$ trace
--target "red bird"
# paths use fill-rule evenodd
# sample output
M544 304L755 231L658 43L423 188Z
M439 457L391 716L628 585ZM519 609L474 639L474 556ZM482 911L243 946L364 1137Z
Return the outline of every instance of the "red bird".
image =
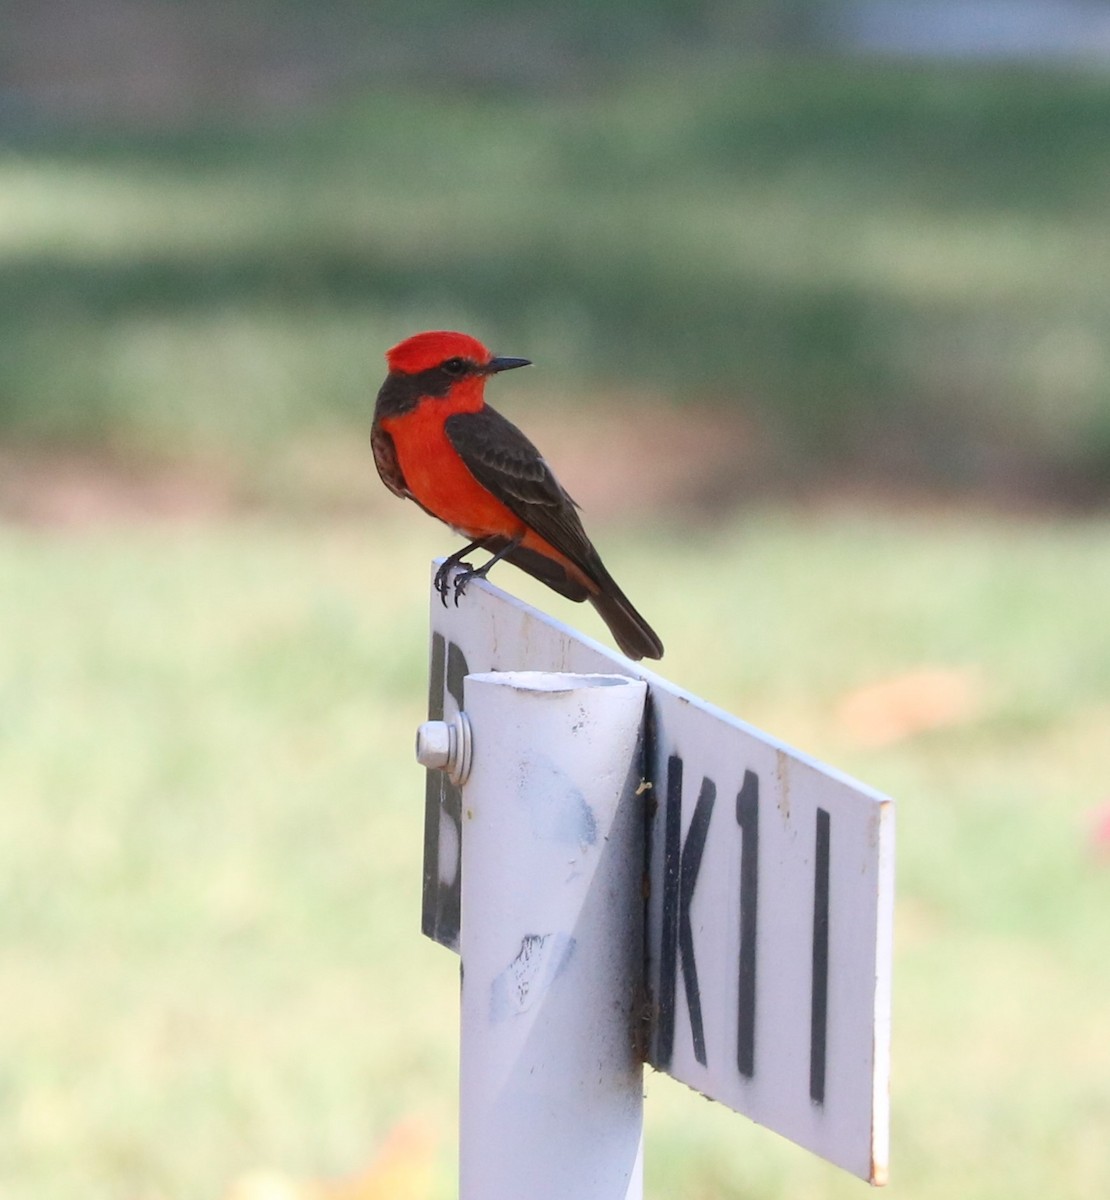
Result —
M416 334L386 352L389 372L376 400L371 440L376 466L385 485L398 496L410 499L468 539L469 544L449 557L437 572L434 583L446 605L451 568L464 566L453 580L455 604L472 578L483 578L497 561L507 560L574 602L589 600L606 623L621 650L631 659L663 657L663 643L613 580L583 528L574 503L529 438L484 402L486 378L502 371L530 365L528 359L495 357L478 340L457 332L434 331ZM493 556L478 569L463 561L471 551L484 548Z

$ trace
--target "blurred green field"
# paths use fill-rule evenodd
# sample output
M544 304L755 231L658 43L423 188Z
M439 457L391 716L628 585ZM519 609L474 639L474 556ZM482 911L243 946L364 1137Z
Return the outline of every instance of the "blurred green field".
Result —
M458 963L418 936L422 778L408 751L424 705L426 565L451 539L377 490L366 439L384 348L420 327L461 327L538 364L503 392L514 418L564 440L553 460L580 500L574 444L635 466L587 516L608 562L667 642L666 676L897 797L900 831L891 1200L1092 1200L1110 1187L1110 862L1091 834L1110 797L1110 527L1105 520L1005 519L976 510L866 512L823 502L865 484L1050 502L1104 502L1110 492L1110 75L1074 71L886 65L766 58L724 63L705 48L651 70L590 71L573 90L560 62L542 88L450 80L405 91L357 89L319 109L284 109L270 121L114 129L6 120L0 131L0 519L0 585L0 1200L218 1200L255 1168L297 1179L337 1177L362 1168L401 1121L428 1134L434 1200L452 1195ZM840 1200L863 1186L661 1077L649 1079L648 1194L653 1200ZM939 727L879 743L844 715L858 688L913 680L936 668L967 691ZM110 492L137 478L174 479L190 521L139 522L150 491L123 495L123 523L90 522L88 481L62 477L75 463ZM604 638L599 622L507 570L496 580ZM681 474L705 486L702 509L670 507ZM684 441L673 412L697 415L700 441ZM634 405L627 450L613 435Z
M402 507L367 520L296 524L279 518L47 531L0 525L0 1136L0 1196L218 1200L243 1173L262 1167L295 1178L339 1176L360 1168L399 1120L432 1130L433 1197L452 1196L458 963L418 935L422 780L408 749L424 703L426 563L444 545L441 531ZM667 676L896 796L899 852L891 1200L1092 1200L1110 1181L1109 866L1090 838L1094 811L1110 799L1109 528L1103 523L1016 523L981 516L871 515L765 506L711 530L599 531L614 571L668 640ZM861 1197L863 1185L661 1077L648 1080L647 1196L707 1200ZM976 673L978 699L952 724L875 746L842 720L844 695L927 665ZM543 595L544 605L603 636L593 614ZM505 570L499 582L539 600L524 578Z
M290 447L363 429L384 346L421 327L463 327L540 364L547 398L589 404L614 392L709 404L758 430L764 458L779 470L844 467L883 478L989 488L1063 500L1105 498L1110 480L1110 378L1107 207L1110 197L1110 77L1092 72L753 59L722 65L705 53L659 71L621 72L576 91L518 92L508 88L358 92L329 107L248 124L159 132L9 130L0 143L0 435L22 443L93 444L121 455L229 457L273 489Z

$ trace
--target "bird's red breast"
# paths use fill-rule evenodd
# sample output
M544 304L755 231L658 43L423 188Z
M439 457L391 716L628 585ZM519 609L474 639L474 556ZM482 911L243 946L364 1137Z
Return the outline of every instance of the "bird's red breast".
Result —
M463 381L470 385L463 394L421 398L414 409L400 416L384 418L381 424L393 439L398 461L411 495L427 510L472 540L496 534L514 537L522 533L526 526L506 506L476 480L449 441L444 426L447 417L457 412L476 411L482 407L482 379Z

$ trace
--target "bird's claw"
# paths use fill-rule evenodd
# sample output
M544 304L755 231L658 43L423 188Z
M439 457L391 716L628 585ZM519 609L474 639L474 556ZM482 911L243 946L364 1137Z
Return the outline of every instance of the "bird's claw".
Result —
M466 584L474 572L470 564L464 561L457 563L444 563L438 569L433 579L433 586L440 596L443 606L447 608L448 600L448 592L453 584L455 605L458 606L459 598L464 592ZM450 578L451 572L456 565L461 568L457 577L452 582Z
M433 583L434 588L439 594L442 602L445 608L447 603L446 596L448 584L447 583L447 577L448 569L445 565L441 565L434 576Z

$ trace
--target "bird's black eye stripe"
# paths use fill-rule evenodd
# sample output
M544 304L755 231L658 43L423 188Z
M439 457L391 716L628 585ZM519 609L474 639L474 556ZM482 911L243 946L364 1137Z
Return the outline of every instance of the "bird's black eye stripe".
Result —
M376 409L382 416L397 415L413 410L423 397L444 397L449 393L455 381L480 371L479 366L471 360L458 355L435 366L413 374L401 372L390 372L379 393Z

